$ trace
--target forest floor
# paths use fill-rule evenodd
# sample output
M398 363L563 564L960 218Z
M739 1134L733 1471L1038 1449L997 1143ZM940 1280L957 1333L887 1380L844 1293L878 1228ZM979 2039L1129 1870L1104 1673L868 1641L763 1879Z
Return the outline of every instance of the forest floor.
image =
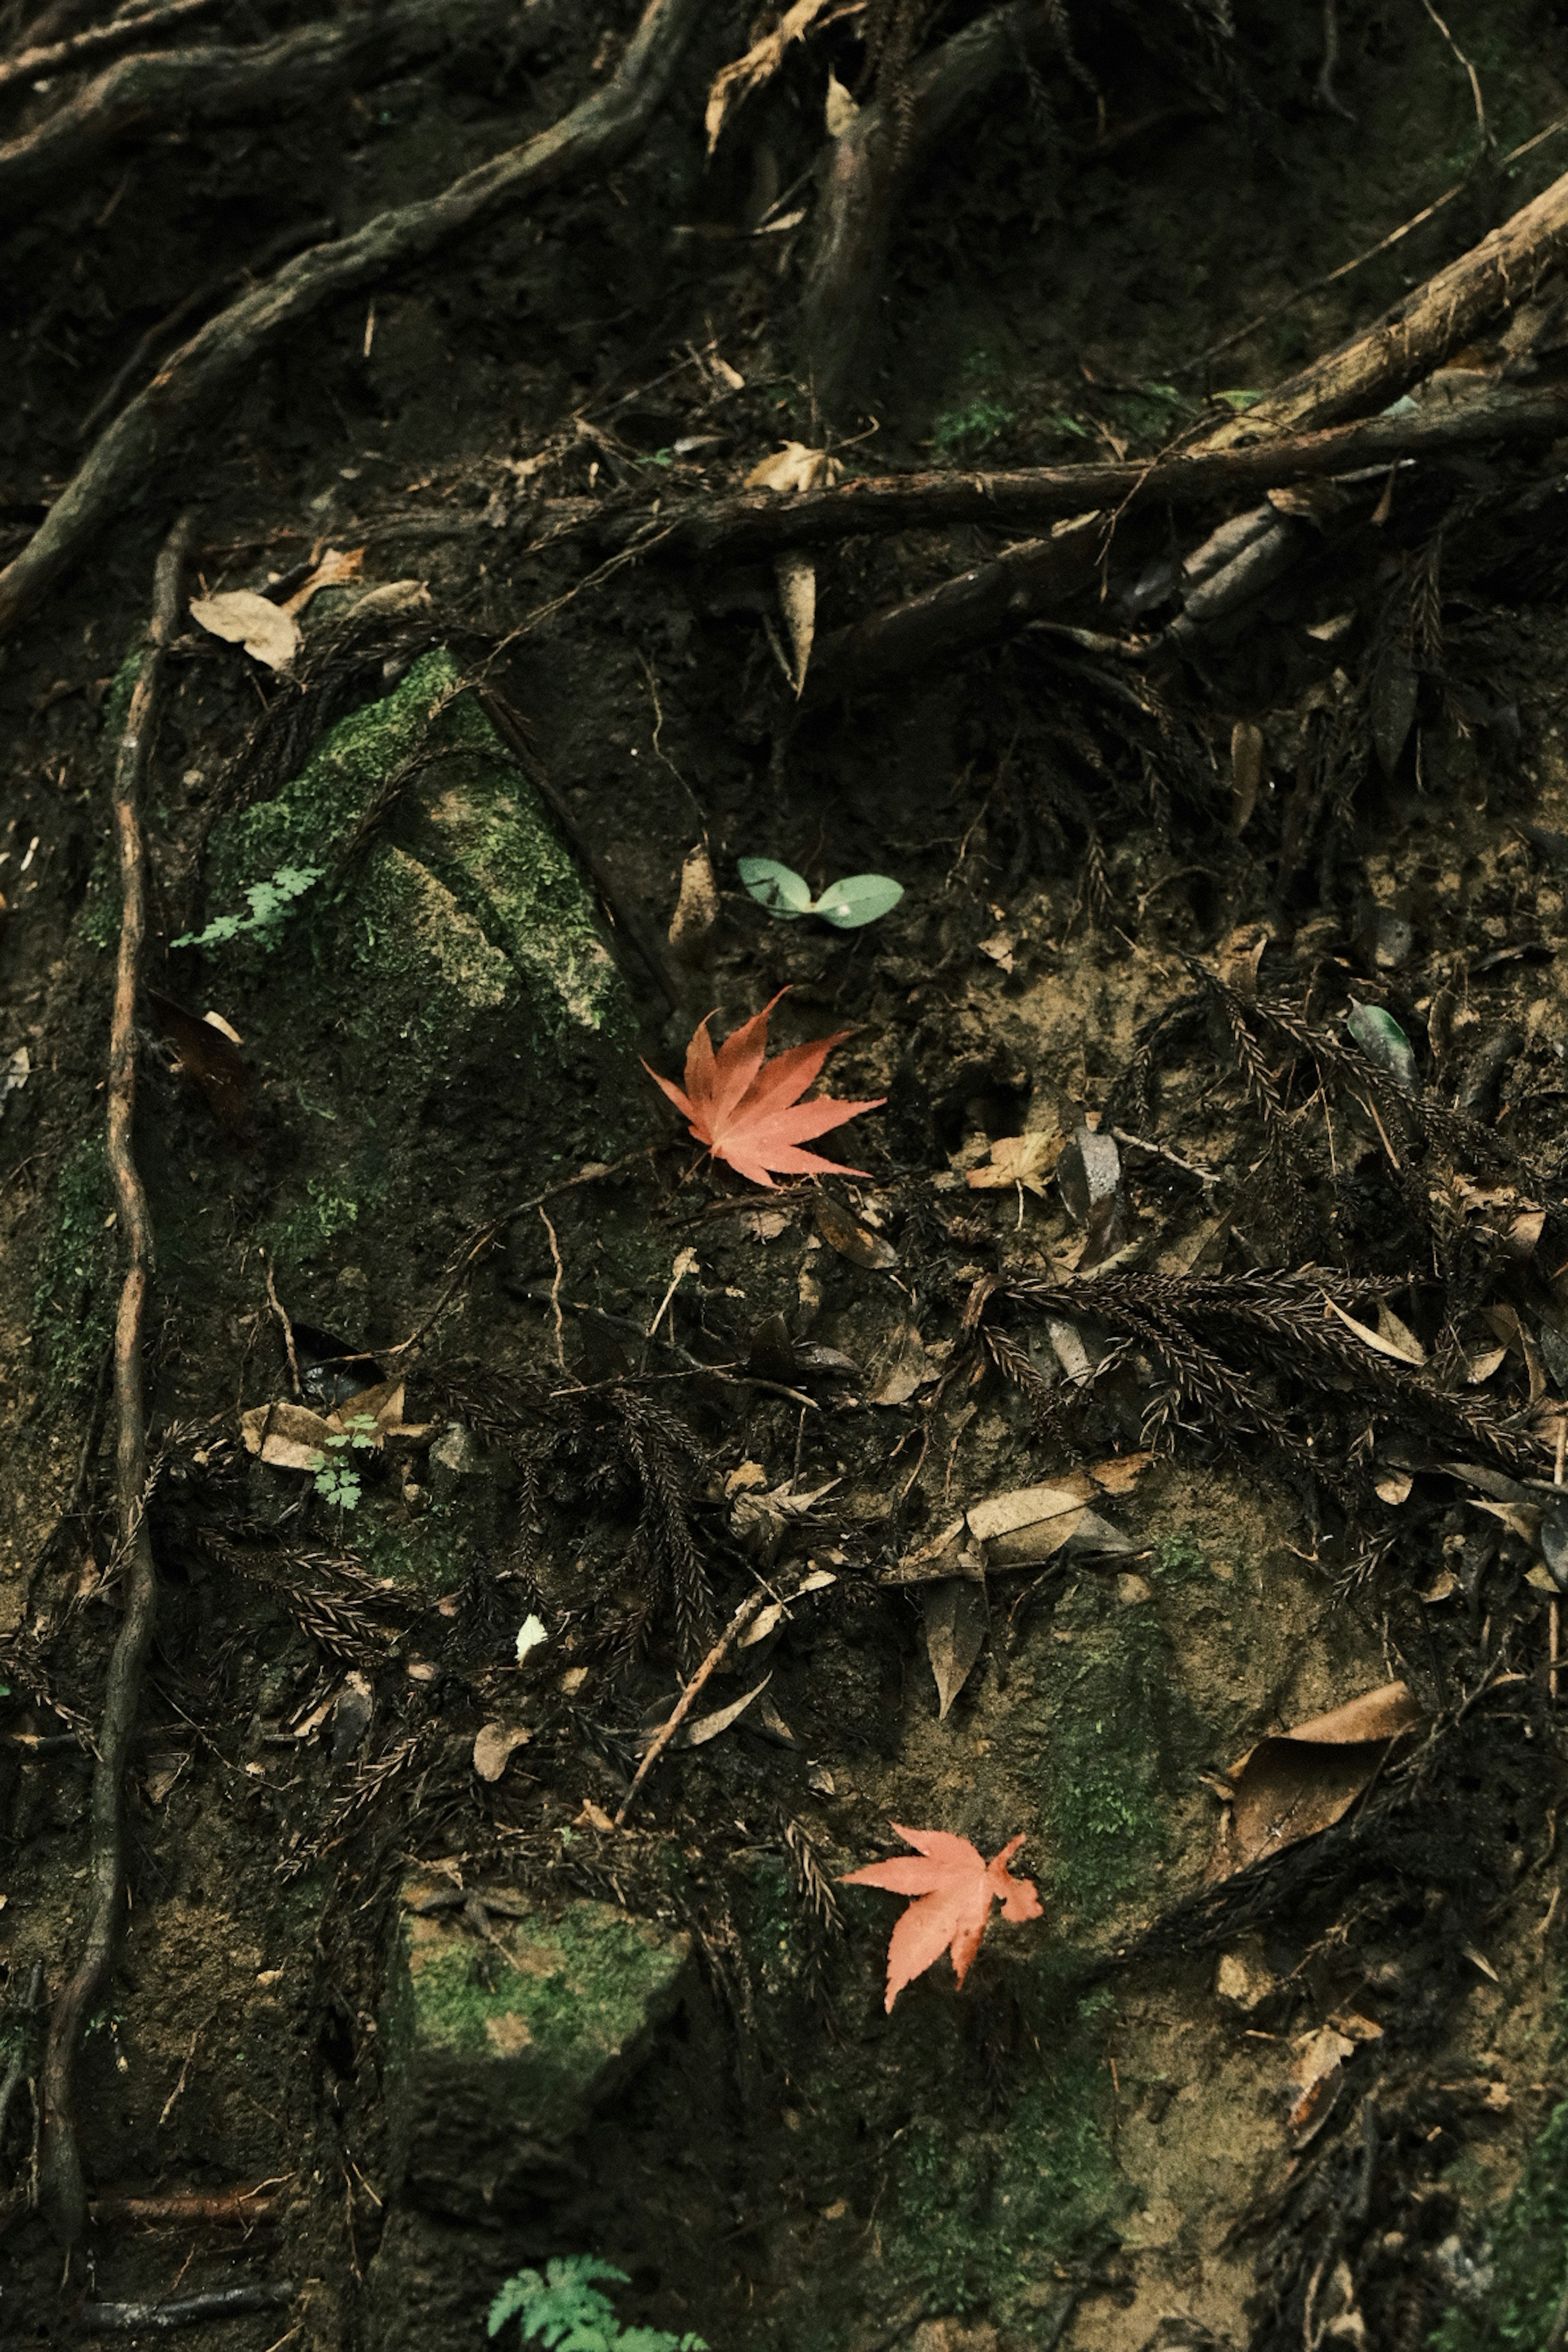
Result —
M216 2352L479 2346L496 2290L524 2265L590 2253L620 2266L626 2323L783 2352L1561 2346L1568 2281L1558 1534L1568 1375L1568 912L1562 448L1507 443L1276 493L1281 562L1209 628L1184 628L1170 568L1247 499L1121 520L1077 595L878 675L852 625L988 564L1020 533L969 521L847 538L795 562L658 535L792 446L815 480L1152 458L1328 352L1551 185L1564 142L1500 161L1568 109L1568 13L1544 0L1341 0L1330 106L1319 10L1152 4L1072 29L921 163L895 223L875 365L853 415L826 421L794 340L827 68L869 103L853 8L797 41L705 150L706 93L755 30L746 9L710 9L641 141L610 170L545 191L277 340L0 646L0 2332L16 2347L162 2334L143 2305L252 2290L191 2320ZM527 0L426 53L220 121L145 114L0 226L10 320L0 439L0 558L25 549L79 467L149 328L531 137L613 75L637 10ZM280 608L336 553L280 669L180 613L144 793L151 901L134 1138L158 1257L145 1343L156 1622L125 1780L124 1928L74 2063L89 2218L65 2260L38 2168L46 2025L86 1931L96 1729L125 1593L110 1375L122 1234L102 1132L121 902L109 804L162 543L192 514L187 604L248 589ZM721 1040L781 993L774 1048L839 1034L823 1085L867 1108L819 1147L849 1172L760 1189L700 1150L647 1073L678 1080L700 1020ZM842 1876L900 1851L893 1823L1020 1849L1041 1916L994 1922L962 1989L944 1960L883 2005L890 1899ZM567 2097L508 1990L531 1978L616 2025L613 2064ZM784 919L742 885L739 859L902 886L875 920ZM1446 361L1450 376L1554 381L1552 282L1521 343L1504 318ZM310 22L289 0L244 0L179 39L260 41ZM746 1604L754 1614L634 1795L648 1737ZM77 84L0 85L16 143ZM1352 274L1326 278L1459 182L1434 217Z

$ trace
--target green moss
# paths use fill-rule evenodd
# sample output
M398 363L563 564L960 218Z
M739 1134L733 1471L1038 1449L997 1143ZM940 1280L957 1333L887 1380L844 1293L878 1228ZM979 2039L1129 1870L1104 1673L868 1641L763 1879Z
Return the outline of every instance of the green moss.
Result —
M91 866L81 906L76 917L75 928L78 937L100 952L118 945L121 924L121 896L113 845L107 842L99 848Z
M896 2140L889 2186L890 2212L884 2253L900 2294L920 2292L929 2311L963 2313L984 2308L1005 2326L1016 2323L1055 2290L1055 2266L1092 2228L1130 2207L1133 2191L1118 2177L1110 2138L1111 2085L1100 2045L1100 2002L1084 2002L1047 2058L1046 2080L1021 2095L998 2129L978 2132L946 2120L922 2121Z
M1099 1926L1111 1906L1137 1888L1167 1843L1167 1826L1160 1801L1161 1782L1170 1774L1173 1698L1165 1639L1148 1609L1126 1609L1092 1586L1058 1611L1058 1630L1071 1630L1073 1641L1050 1660L1051 1684L1034 1746L1040 1768L1051 1888L1058 1901Z
M1152 1575L1177 1586L1203 1580L1209 1572L1207 1560L1196 1539L1188 1532L1179 1531L1163 1538L1156 1547L1151 1567Z
M457 1506L429 1503L418 1517L396 1522L363 1518L356 1527L354 1543L366 1571L439 1597L459 1587L472 1569L476 1546L464 1515Z
M265 1243L280 1265L297 1267L308 1264L321 1249L358 1221L363 1200L312 1178L306 1181L304 1202L275 1217L266 1231Z
M1485 2347L1521 2347L1523 2352L1542 2352L1568 2284L1568 2103L1558 2105L1530 2155L1522 2175L1495 2229L1489 2259L1491 2282L1485 2309L1454 2310L1428 2340L1432 2352L1485 2352Z
M977 394L955 408L940 414L933 422L931 442L938 457L967 457L984 447L1016 419L1016 410L988 395Z
M123 734L134 688L140 674L143 647L139 635L111 680L103 706L102 731L109 743L117 747Z
M240 906L249 890L283 868L342 872L343 853L363 823L377 835L368 863L332 902L330 882L320 886L321 907L304 920L336 926L329 961L345 949L358 969L361 1006L396 1024L399 1038L435 1042L473 1013L500 1008L523 982L531 1012L552 1037L598 1032L630 1037L631 1012L580 875L533 792L469 696L449 654L439 648L419 660L391 695L338 721L299 776L276 796L215 825L210 845L209 901L217 908ZM257 952L237 941L227 952Z
M92 1377L112 1334L116 1260L114 1235L109 1222L113 1205L103 1134L96 1127L78 1141L62 1163L56 1181L52 1219L33 1297L35 1337L50 1383L61 1391L75 1388Z

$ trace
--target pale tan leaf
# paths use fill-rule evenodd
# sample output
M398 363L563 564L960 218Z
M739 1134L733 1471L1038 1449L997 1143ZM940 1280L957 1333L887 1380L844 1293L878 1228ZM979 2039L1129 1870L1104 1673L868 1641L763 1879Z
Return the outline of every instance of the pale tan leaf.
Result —
M981 1540L989 1540L1054 1519L1080 1513L1089 1495L1089 1480L1078 1475L1055 1483L1014 1489L971 1507L966 1516L971 1532Z
M191 602L190 615L203 629L226 642L241 644L247 653L276 671L288 671L297 656L300 640L298 625L288 612L253 590L233 590Z
M1325 1293L1323 1297L1325 1307L1367 1346L1384 1357L1407 1365L1414 1361L1405 1348L1352 1317Z
M825 122L829 137L837 141L852 130L859 116L861 110L847 89L839 81L835 72L829 68L825 101Z
M934 1378L920 1334L912 1326L900 1324L895 1332L891 1349L882 1360L877 1386L868 1391L867 1402L873 1406L890 1407L905 1404L921 1385Z
M721 904L710 857L706 843L700 843L687 854L682 866L678 904L668 929L669 945L679 960L691 970L702 970L710 960L712 938L720 918Z
M688 1724L678 1736L686 1746L695 1747L707 1744L736 1722L768 1684L771 1675L736 1701Z
M1377 1310L1378 1321L1377 1326L1380 1335L1405 1356L1412 1364L1424 1366L1426 1360L1426 1349L1417 1338L1384 1301L1379 1301Z
M1391 1507L1396 1507L1407 1500L1413 1487L1413 1475L1407 1471L1389 1468L1383 1471L1373 1481L1373 1488L1379 1498Z
M995 1139L990 1146L989 1163L968 1171L966 1182L973 1189L1010 1189L1020 1183L1041 1198L1066 1146L1067 1137L1055 1130L1032 1130L1020 1136Z
M531 1734L526 1727L505 1725L498 1719L486 1722L475 1738L472 1759L475 1771L481 1780L492 1783L500 1780L514 1750L531 1741Z
M816 569L811 558L792 549L775 558L774 569L781 606L790 640L795 692L798 699L804 689L815 634L816 591Z
M1253 721L1239 720L1234 725L1231 737L1232 806L1229 830L1238 837L1254 814L1262 779L1265 746L1262 731Z
M792 440L784 443L781 449L756 464L743 479L743 488L767 488L782 494L805 493L837 478L837 467L826 452Z

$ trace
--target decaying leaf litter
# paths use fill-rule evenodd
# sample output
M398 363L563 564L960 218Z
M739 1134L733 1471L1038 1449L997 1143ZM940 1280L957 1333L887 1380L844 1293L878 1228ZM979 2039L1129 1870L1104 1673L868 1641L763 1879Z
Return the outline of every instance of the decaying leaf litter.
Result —
M793 8L774 23L665 5L601 24L536 3L426 27L409 9L370 68L309 28L204 18L153 71L88 45L34 70L0 175L44 207L13 239L27 391L9 424L5 614L16 811L2 854L8 1457L4 2223L23 2331L138 2329L153 2305L239 2344L475 2342L490 2294L530 2264L605 2254L629 2275L631 2317L712 2342L1176 2344L1548 2340L1565 2284L1553 2216L1563 1397L1558 556L1555 30L1529 10L1413 19L1148 10L1125 39L1064 11ZM588 1930L687 1956L600 2104L523 2129L502 2088L411 2102L395 1981L455 1982L505 2064L521 2063L510 1992ZM122 1227L99 1141L121 895L102 850L154 567L176 501L197 501L142 800L148 874L132 1156L153 1214L145 1462L126 1454ZM834 1038L837 1103L799 1103L786 1151L858 1109L852 1171L702 1155L648 1081L769 1007L796 1098ZM893 1820L924 1853L1024 1851L1038 1897L885 2000L886 1913ZM150 1544L156 1623L141 1690L105 1695ZM126 90L180 91L184 149L134 130ZM266 110L288 88L304 105L294 151ZM103 1994L70 1994L105 1926ZM1323 283L1439 195L1431 221Z

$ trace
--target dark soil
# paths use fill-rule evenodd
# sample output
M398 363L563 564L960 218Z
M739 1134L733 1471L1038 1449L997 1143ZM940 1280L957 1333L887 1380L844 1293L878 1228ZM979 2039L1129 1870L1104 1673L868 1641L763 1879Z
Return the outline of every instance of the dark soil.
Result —
M1394 301L1550 184L1560 142L1507 165L1477 156L1472 60L1499 155L1566 102L1568 21L1545 0L1340 1L1335 112L1316 98L1321 12L1244 0L1068 10L1070 44L923 160L897 225L864 423L828 430L798 367L808 209L830 63L868 104L854 12L794 47L705 159L704 100L749 42L746 10L710 10L647 137L279 347L0 651L0 2271L5 2341L115 2335L94 2307L267 2283L273 2305L202 2324L218 2350L477 2346L507 2276L549 2257L596 2254L628 2273L626 2322L720 2347L1546 2347L1567 2277L1553 1505L1568 1407L1568 848L1561 449L1484 447L1371 482L1323 486L1284 572L1225 624L1184 646L1137 584L1227 510L1119 525L1099 593L876 692L796 698L773 566L605 561L615 519L734 488L789 440L864 470L1152 456ZM80 462L79 427L150 328L554 122L615 68L634 8L531 1L391 77L218 123L141 121L4 230L10 396L0 415L0 559L19 550ZM109 781L154 567L176 511L193 509L193 592L283 599L328 546L364 560L302 614L303 647L283 676L191 622L172 653L145 812L153 899L135 1142L160 1262L147 1343L157 1627L125 1801L127 1907L111 1987L79 2062L82 2155L95 2204L62 2284L62 2248L36 2203L36 2079L47 2011L85 1927L94 1732L120 1622L107 1373L120 1276L101 1129L119 905ZM406 1897L587 1899L691 1940L679 1999L551 2167L409 2150L388 2050ZM854 1167L771 1194L700 1159L638 1064L676 1077L698 1020L722 1036L782 992L775 1045L845 1033L824 1076L834 1094L883 1100L821 1148ZM962 1991L944 1961L883 2011L886 1895L829 1883L896 1850L890 1822L971 1837L987 1856L1021 1832L1044 1915L994 1925ZM1372 1752L1337 1822L1225 1877L1222 1776L1265 1737L1404 1681L1419 1727ZM282 1315L321 1406L395 1367L422 1434L352 1454L337 1501L247 1450L240 1415L290 1397ZM1007 535L976 529L856 540L820 555L816 637L989 560ZM730 1729L670 1749L616 1832L645 1735L756 1586L820 1580L713 1679L711 1710L766 1687ZM949 1536L988 1498L1085 1478L1100 1530L977 1581ZM863 929L773 919L741 886L760 855L807 878L885 872L895 910ZM1087 1121L1123 1138L1110 1216L1087 1225L1055 1150ZM670 943L683 862L706 843L721 910L695 949ZM279 870L321 877L257 929L190 946ZM215 6L181 44L259 40L309 12ZM1043 1136L1033 1185L973 1183L994 1145ZM0 92L12 139L77 87L54 77ZM531 845L525 875L471 819L502 793ZM331 730L377 704L413 730L352 756ZM1464 177L1428 224L1333 285L1318 283ZM1292 2113L1321 2035L1345 2042L1317 2112ZM1380 1009L1414 1053L1402 1078L1356 1007ZM496 1722L525 1736L493 1780L475 1739ZM228 2222L177 2200L268 2185ZM974 1661L939 1716L950 1637Z

